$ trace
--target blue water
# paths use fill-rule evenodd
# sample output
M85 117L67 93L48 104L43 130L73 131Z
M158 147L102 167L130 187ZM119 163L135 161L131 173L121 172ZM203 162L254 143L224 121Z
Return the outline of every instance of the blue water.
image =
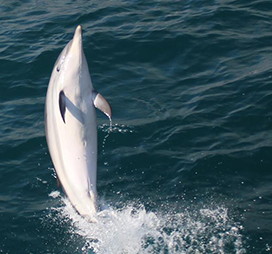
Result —
M0 193L0 253L254 253L272 253L272 81L272 2L263 0L243 1L71 1L29 1L1 1L0 8ZM75 212L62 190L57 187L54 170L49 155L44 132L44 106L46 91L53 66L60 52L72 37L75 29L80 23L83 27L84 47L94 86L111 104L113 111L113 128L102 113L97 112L98 124L98 189L100 208L98 223L88 223Z

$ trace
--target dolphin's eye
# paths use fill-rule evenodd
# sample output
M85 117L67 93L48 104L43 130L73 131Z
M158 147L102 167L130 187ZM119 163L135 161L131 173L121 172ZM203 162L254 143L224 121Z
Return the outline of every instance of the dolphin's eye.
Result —
M64 61L66 56L65 55L61 55L61 57L60 55L56 62L55 67L56 65L56 71L59 72Z

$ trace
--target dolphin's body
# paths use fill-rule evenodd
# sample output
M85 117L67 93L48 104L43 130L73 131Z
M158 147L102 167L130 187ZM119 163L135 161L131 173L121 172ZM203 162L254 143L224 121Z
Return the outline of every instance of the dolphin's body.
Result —
M56 62L51 75L46 98L45 121L46 136L50 154L59 180L63 188L75 209L82 215L94 220L94 216L97 210L97 192L96 188L97 168L97 128L95 106L111 118L111 109L109 105L102 95L95 91L92 85L87 62L83 51L82 40L82 29L79 25L76 30L73 39L66 46L61 53Z

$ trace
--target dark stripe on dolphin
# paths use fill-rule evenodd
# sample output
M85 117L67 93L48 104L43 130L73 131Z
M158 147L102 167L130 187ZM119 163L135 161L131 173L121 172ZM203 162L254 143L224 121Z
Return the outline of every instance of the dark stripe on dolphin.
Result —
M65 116L66 106L65 99L65 95L63 91L61 91L59 95L59 106L61 115L64 123L65 123Z

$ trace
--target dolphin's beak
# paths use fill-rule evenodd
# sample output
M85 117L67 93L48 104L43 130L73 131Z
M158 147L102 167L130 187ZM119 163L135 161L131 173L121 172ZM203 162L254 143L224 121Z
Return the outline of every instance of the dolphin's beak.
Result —
M71 49L70 49L71 51L76 53L77 51L77 53L81 51L82 49L82 29L81 25L78 25L75 31L74 36L72 42Z

